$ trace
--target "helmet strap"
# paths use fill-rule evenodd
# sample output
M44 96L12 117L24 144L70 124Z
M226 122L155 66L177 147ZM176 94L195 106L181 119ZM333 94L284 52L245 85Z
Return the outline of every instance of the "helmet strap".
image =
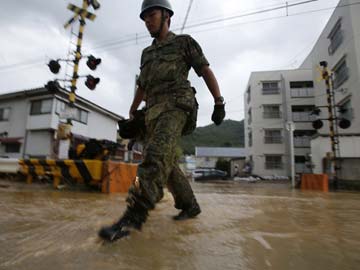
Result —
M160 35L164 26L166 19L165 10L163 9L161 9L161 23L159 29L156 33L152 34L152 37L156 38L160 37Z

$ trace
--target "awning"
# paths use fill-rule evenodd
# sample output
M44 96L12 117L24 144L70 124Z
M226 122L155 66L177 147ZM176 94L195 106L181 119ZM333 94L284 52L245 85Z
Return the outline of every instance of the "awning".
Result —
M24 138L22 137L0 137L0 143L5 144L19 144L23 143L20 141Z

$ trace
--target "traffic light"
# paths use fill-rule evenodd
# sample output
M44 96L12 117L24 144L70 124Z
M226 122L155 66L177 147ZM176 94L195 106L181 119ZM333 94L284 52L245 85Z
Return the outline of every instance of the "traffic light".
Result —
M323 126L323 121L319 119L318 119L312 122L312 124L313 128L317 130L322 128Z
M56 92L59 88L60 86L58 82L56 81L49 81L45 86L46 89L51 92Z
M55 74L57 74L59 71L61 67L58 61L54 60L51 60L48 65L50 69L51 72Z
M94 90L95 89L97 84L100 82L100 78L96 78L91 75L89 75L85 78L87 78L85 84L90 90Z
M338 123L340 128L344 129L348 129L351 125L351 121L349 121L349 120L345 118L341 118Z
M88 59L86 63L88 67L92 70L95 70L100 63L101 63L101 59L99 58L97 58L92 55L91 55L87 57L89 58Z

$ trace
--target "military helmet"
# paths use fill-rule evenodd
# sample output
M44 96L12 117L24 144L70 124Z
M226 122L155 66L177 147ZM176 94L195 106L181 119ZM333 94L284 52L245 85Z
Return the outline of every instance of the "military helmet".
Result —
M145 11L151 8L157 7L165 9L169 12L170 17L173 16L174 13L171 6L170 2L167 0L144 0L142 4L140 16L141 19L144 20L144 16L143 16Z

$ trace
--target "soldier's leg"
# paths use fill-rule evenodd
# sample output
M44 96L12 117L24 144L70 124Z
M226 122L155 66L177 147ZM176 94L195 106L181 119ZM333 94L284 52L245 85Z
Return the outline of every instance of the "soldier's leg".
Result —
M153 209L155 205L163 197L163 188L166 183L172 168L175 157L175 152L178 139L181 135L182 129L186 121L186 113L179 111L172 111L161 114L156 120L150 122L144 152L144 159L138 168L138 181L133 184L129 191L127 201L127 209L119 221L112 226L105 227L99 231L99 236L106 240L112 241L130 233L127 228L131 227L140 230L142 225L146 220L149 210Z
M190 218L193 218L198 215L201 211L200 207L198 204L190 184L188 180L184 174L181 170L177 163L175 163L169 177L167 185L169 190L172 194L174 198L175 204L175 208L182 210L178 215L174 216L174 220L182 220Z

